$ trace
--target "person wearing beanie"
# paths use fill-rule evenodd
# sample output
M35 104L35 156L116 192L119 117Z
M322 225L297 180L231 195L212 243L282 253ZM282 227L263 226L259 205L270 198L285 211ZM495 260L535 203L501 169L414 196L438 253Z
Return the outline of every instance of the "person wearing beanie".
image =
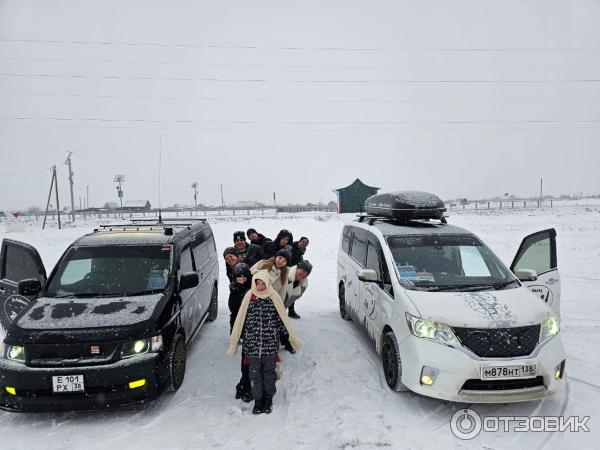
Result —
M248 359L250 371L251 387L255 402L252 414L271 413L273 404L273 397L276 392L276 363L277 353L280 343L279 339L280 333L284 330L288 333L290 342L294 349L298 350L302 344L289 322L282 299L272 287L269 272L260 269L253 276L251 288L243 298L231 335L229 348L227 354L232 357L236 354L240 339L243 337L242 352Z
M254 274L260 270L265 270L270 274L272 287L278 293L283 300L286 294L289 269L288 264L291 258L291 251L289 246L278 251L276 256L266 259L261 260L251 267L251 273Z
M288 310L289 317L296 319L302 318L295 312L295 303L305 292L308 286L308 277L312 271L313 265L307 260L302 260L295 266L291 267L288 276L288 281L285 301L285 305Z
M233 282L233 269L235 265L239 263L239 254L238 250L234 247L227 247L223 253L223 256L225 260L226 266L226 274L230 282Z
M249 266L244 263L240 263L233 267L233 274L234 280L229 287L230 292L228 304L230 312L230 335L233 328L242 300L251 287L252 279ZM245 402L249 402L253 400L249 374L249 365L243 353L240 366L241 372L241 376L240 380L236 386L236 390L235 399L241 399Z
M246 236L244 231L236 231L233 235L234 246L237 250L239 254L239 262L246 262L249 266L253 266L257 262L264 258L264 253L262 247L253 244L249 244L246 240Z
M286 246L291 245L293 241L293 235L287 230L283 228L278 234L275 241L269 241L264 244L263 249L265 254L264 258L269 258L275 256L277 252ZM291 264L291 259L287 261Z
M290 266L294 266L298 264L298 262L302 260L307 248L309 244L309 239L303 236L297 241L292 243L292 258Z
M267 238L263 235L257 232L257 230L253 228L249 228L246 233L247 236L251 243L252 244L260 246L261 248L264 247L265 243L270 242L271 242L271 239Z

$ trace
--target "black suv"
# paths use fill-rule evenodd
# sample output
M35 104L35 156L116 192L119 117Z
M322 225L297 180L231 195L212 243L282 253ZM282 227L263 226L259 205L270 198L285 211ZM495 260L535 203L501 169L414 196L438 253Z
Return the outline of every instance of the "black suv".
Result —
M0 320L5 336L0 345L0 408L12 411L86 410L111 408L153 399L167 388L179 389L185 377L186 349L205 321L215 320L217 315L218 260L212 231L206 222L174 223L164 220L101 227L75 241L65 252L48 278L39 254L31 245L16 241L3 239L0 257Z

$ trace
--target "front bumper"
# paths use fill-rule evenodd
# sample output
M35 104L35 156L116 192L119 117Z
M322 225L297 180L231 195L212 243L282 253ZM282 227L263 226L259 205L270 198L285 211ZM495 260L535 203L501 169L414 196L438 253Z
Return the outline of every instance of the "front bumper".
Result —
M110 409L154 399L160 393L159 384L159 354L149 353L108 365L56 368L35 368L5 360L0 360L0 410L36 412L53 411L72 411ZM59 375L84 375L85 393L53 394L52 377ZM133 389L129 389L129 382L146 379L145 386ZM8 393L6 387L14 387L15 395Z
M432 341L415 337L411 335L399 343L402 360L402 382L411 391L427 396L456 402L475 403L500 403L536 400L558 392L564 388L565 376L557 380L555 376L556 369L566 357L560 334L539 345L530 356L507 358L480 358L467 350L451 348ZM481 366L512 366L522 364L537 364L537 376L543 378L543 382L539 386L514 389L498 389L493 388L477 389L463 389L467 380L479 380ZM433 385L429 386L421 384L421 372L424 367L436 368L439 372Z

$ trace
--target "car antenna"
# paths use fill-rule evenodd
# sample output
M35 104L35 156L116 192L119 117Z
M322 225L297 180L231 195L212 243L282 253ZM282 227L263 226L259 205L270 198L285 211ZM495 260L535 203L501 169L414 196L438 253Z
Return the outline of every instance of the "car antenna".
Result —
M161 172L162 150L162 134L160 134L159 154L158 179L158 190L159 206L158 223L161 224L162 222L161 199Z

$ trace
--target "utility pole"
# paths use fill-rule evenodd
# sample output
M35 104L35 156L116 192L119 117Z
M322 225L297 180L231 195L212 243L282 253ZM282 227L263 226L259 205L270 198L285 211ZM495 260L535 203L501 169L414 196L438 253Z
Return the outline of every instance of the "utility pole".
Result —
M223 210L225 206L224 201L223 190L223 186L221 183L220 188L221 192L222 208Z
M87 185L86 188L86 209L90 208L89 207L89 185Z
M72 169L71 156L74 152L70 151L64 164L68 165L69 171L70 195L71 195L71 210L72 220L74 223L75 219L75 207L74 203L73 184L73 174Z
M45 211L42 229L45 229L45 227L49 210L51 196L54 185L55 179L55 166L53 166L52 170L51 168L52 173L50 189L49 188L49 193L46 206Z
M194 191L194 207L197 208L197 192L198 184L197 182L193 182L191 186L191 187Z
M540 206L542 206L543 196L543 178L540 178Z

